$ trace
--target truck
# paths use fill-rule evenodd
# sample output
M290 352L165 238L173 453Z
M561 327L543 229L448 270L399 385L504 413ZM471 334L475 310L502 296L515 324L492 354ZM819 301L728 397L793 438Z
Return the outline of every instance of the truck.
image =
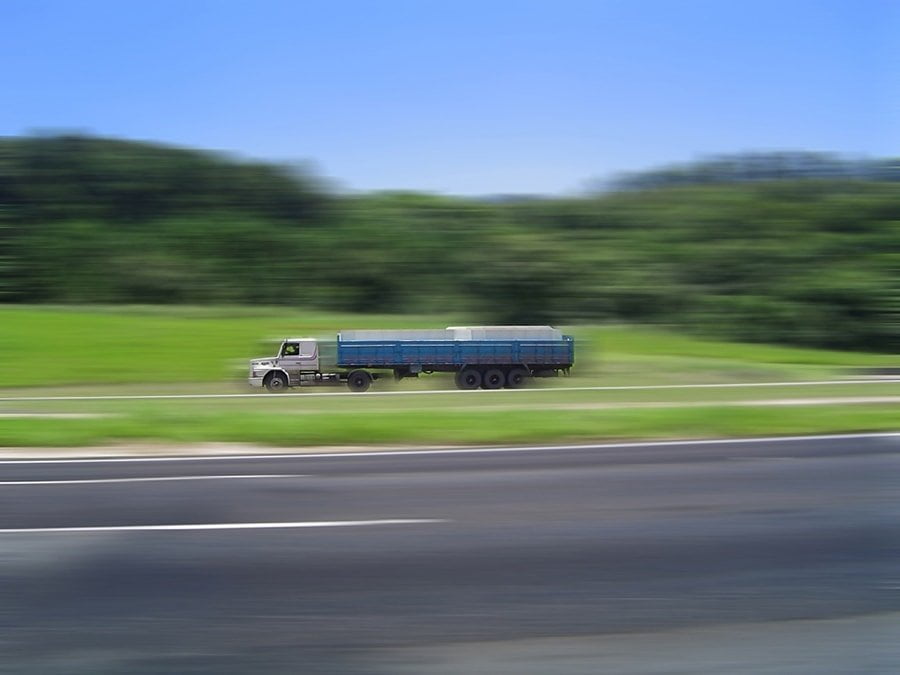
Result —
M281 392L293 387L346 384L351 392L366 392L374 380L392 374L396 380L434 373L454 373L457 388L462 390L520 388L536 377L550 377L569 373L574 363L574 339L550 326L457 326L434 330L348 330L339 332L334 343L313 338L287 338L282 340L276 356L250 360L248 380L251 387L265 388L270 392Z

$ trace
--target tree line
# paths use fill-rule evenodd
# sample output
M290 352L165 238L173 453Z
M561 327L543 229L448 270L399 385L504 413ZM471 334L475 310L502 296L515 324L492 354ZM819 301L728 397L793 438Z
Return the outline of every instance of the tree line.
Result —
M454 311L491 323L630 321L664 324L731 339L885 351L900 349L900 189L888 159L869 163L855 172L822 170L830 157L774 155L767 169L761 155L720 158L731 169L716 173L708 162L682 167L670 181L664 171L632 176L617 190L566 198L476 199L414 193L339 194L308 170L159 145L82 136L0 138L0 298L11 303L222 303L304 306L364 312ZM753 166L752 179L734 167Z

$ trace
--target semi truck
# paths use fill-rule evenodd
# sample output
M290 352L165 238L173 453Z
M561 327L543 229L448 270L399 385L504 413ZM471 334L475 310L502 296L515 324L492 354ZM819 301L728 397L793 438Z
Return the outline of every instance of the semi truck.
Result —
M270 392L281 392L293 387L346 384L351 392L366 392L374 380L391 374L396 380L434 373L454 373L457 387L462 390L513 388L525 386L533 377L550 377L569 372L574 363L574 339L549 326L458 326L435 330L349 330L339 332L334 343L313 338L287 338L281 341L277 354L273 357L250 360L248 382L252 387L265 388Z

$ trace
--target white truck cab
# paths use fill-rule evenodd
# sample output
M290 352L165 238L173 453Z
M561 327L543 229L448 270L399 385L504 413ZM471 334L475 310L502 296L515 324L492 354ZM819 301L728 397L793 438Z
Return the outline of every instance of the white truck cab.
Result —
M265 387L272 391L280 391L290 386L298 386L303 379L314 379L320 370L320 360L317 340L313 338L285 338L281 344L275 357L254 359L250 363L249 384L254 387Z

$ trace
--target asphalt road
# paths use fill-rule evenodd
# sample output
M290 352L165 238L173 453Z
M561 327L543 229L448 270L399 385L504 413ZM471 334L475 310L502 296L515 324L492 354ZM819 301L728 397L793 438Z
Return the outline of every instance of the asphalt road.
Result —
M0 673L549 673L891 673L900 671L900 434L784 441L606 446L538 450L133 461L0 462Z

